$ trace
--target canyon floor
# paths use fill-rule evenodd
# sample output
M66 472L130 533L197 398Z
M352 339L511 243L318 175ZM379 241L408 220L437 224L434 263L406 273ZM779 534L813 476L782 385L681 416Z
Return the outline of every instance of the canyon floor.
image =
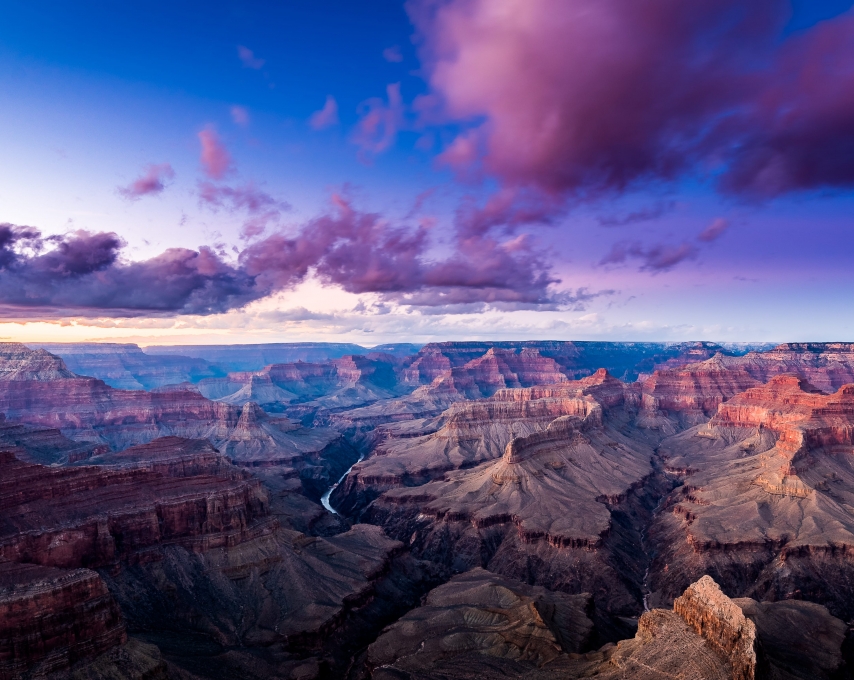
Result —
M526 341L387 345L374 348L320 343L152 348L112 344L0 345L0 680L43 678L91 680L299 679L628 678L842 679L854 677L854 343L767 345Z

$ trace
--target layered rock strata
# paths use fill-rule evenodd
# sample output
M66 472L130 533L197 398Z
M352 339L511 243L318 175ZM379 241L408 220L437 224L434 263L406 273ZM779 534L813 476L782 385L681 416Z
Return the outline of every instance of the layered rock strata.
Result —
M522 437L544 430L556 418L566 415L586 416L595 394L608 405L621 404L625 397L624 384L610 377L604 370L582 380L549 386L499 390L489 399L463 402L453 405L438 418L410 421L382 426L372 434L371 456L355 466L344 481L333 493L331 500L344 514L357 515L382 492L395 488L419 485L438 478L449 471L468 468L486 461L500 458L509 442L515 437Z
M670 495L650 533L656 552L651 584L668 599L701 573L711 573L729 592L765 599L804 598L827 605L833 613L848 618L853 614L854 593L848 585L854 578L849 556L854 548L854 457L854 386L843 387L833 394L824 394L796 375L781 375L760 387L752 388L721 405L709 424L692 428L663 443L659 451L668 468L685 479L685 484Z
M266 495L256 478L232 466L206 442L166 439L109 456L110 466L51 467L22 463L7 453L0 454L0 559L66 568L109 566L121 560L133 562L150 558L164 544L180 544L193 551L234 544L270 530Z
M642 560L637 560L638 538L626 525L625 513L644 512L644 495L655 487L651 480L653 450L650 445L627 436L618 428L627 421L618 419L624 412L614 403L608 417L601 403L589 393L567 402L577 413L556 418L544 430L510 440L501 458L470 469L447 473L442 479L413 488L392 489L379 496L365 512L365 520L383 525L391 536L407 541L415 554L462 570L477 566L559 590L593 593L599 616L631 615L639 609L638 583L642 575Z
M28 564L0 561L0 678L9 679L22 677L26 673L36 677L68 668L79 661L96 657L126 641L125 627L118 606L97 573L88 569L65 570Z

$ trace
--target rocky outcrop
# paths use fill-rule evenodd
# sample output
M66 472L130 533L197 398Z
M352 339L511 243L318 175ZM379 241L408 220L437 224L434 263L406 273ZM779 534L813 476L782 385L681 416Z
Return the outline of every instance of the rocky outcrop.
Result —
M385 631L368 649L367 667L372 670L380 667L404 672L429 670L443 661L464 655L508 659L538 667L544 666L562 654L587 651L594 626L586 613L590 605L589 594L569 595L527 585L478 568L455 577L445 584L431 591L422 606L411 611Z
M501 589L488 590L483 584L499 579L479 570L455 579L431 593L426 604L386 631L369 650L369 659L376 667L372 676L375 680L487 677L513 677L528 680L566 680L591 677L613 680L628 678L639 680L722 680L754 678L755 659L745 667L733 663L740 663L741 638L736 638L731 648L718 633L728 633L732 624L754 632L753 624L742 615L740 608L719 592L716 598L692 599L685 613L658 609L646 612L640 618L635 637L607 645L596 651L580 654L559 648L543 621L536 618L537 604L527 609L526 641L512 622L526 619L511 608L523 604L520 585L501 580ZM421 645L414 639L418 633L424 641ZM702 621L704 627L698 632L697 621Z
M756 676L757 656L757 639L756 628L753 622L747 618L738 606L721 592L720 588L711 577L705 576L687 588L683 594L674 601L673 610L682 617L695 632L705 638L709 645L728 661L732 669L732 680L754 680Z
M16 346L4 355L0 352L0 369L9 380L0 382L0 410L8 420L0 422L0 440L15 446L20 458L33 462L49 463L81 461L103 449L120 450L165 436L208 440L239 464L249 466L279 466L283 474L295 475L306 480L306 490L317 499L358 457L337 432L321 428L307 429L282 417L268 417L251 401L242 406L208 400L193 388L150 392L113 389L99 380L77 376L67 371L61 360L46 353Z
M167 385L185 382L194 383L200 380L224 375L224 371L201 359L178 355L151 356L134 344L100 343L39 343L27 345L34 349L43 349L61 358L69 370L78 375L98 378L113 388L127 390L149 390Z
M88 569L65 570L28 564L0 562L0 678L6 680L23 677L25 673L35 677L69 668L75 663L98 656L127 641L125 627L118 606L97 573Z
M720 404L749 388L756 386L761 383L746 371L728 364L721 354L705 361L677 368L656 371L642 383L641 394L642 411L638 424L649 427L663 427L670 435L675 431L674 426L690 426L704 421L715 413ZM666 422L668 417L672 418L673 424Z
M4 352L0 352L0 413L4 413L7 420L59 430L72 439L106 444L115 449L149 441L159 436L174 435L196 438L213 437L219 432L233 428L239 416L236 408L208 400L194 390L156 393L113 389L100 380L78 376L68 371L61 359L41 350L30 350L22 345L11 346L7 342Z

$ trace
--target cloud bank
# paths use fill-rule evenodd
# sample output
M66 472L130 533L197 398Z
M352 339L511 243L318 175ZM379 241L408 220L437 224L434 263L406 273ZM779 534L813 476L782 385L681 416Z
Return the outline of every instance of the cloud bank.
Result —
M547 263L527 235L503 238L458 229L450 256L438 259L429 257L428 226L397 225L378 214L359 211L346 199L335 195L329 212L307 222L291 234L280 231L253 241L232 260L206 246L195 250L172 248L153 258L134 262L122 258L123 241L115 233L78 231L49 237L32 227L0 224L0 302L7 317L108 316L209 315L236 309L277 292L294 288L311 276L352 293L372 293L391 303L452 311L484 309L489 306L508 309L551 308L585 301L590 293L556 294L551 287L560 281L553 277ZM263 217L284 207L252 184L236 189L201 183L201 199L228 209L243 209Z
M649 183L673 181L689 174L712 180L722 192L754 198L825 187L853 187L854 179L854 15L850 12L793 36L783 35L790 8L786 0L523 0L410 0L407 7L416 26L433 94L441 100L446 119L462 125L462 131L447 148L442 158L459 169L478 167L510 186L529 186L579 197L596 197Z

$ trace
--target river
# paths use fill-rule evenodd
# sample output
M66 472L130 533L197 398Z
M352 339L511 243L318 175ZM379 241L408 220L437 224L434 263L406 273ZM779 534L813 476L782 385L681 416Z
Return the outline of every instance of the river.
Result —
M331 505L329 501L331 493L340 485L351 471L355 465L363 460L361 456L354 464L350 466L337 482L336 482L325 492L321 498L321 503L325 509L334 514L338 514L336 510Z

